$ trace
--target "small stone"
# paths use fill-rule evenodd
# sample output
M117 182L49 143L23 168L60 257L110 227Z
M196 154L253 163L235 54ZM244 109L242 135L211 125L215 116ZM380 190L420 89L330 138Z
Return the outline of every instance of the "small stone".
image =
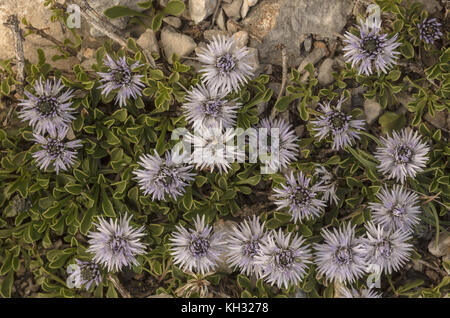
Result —
M138 45L145 49L147 49L151 52L154 52L159 53L159 46L154 31L151 29L147 29L138 39L136 42Z
M437 245L436 247L436 243L435 239L431 240L428 246L428 249L430 253L437 257L441 257L450 254L450 234L444 233L446 232L441 232L439 236L439 240Z
M430 113L427 112L424 117L424 119L430 123L435 127L442 129L443 128L445 129L447 125L447 112L435 112L434 116L431 116Z
M256 77L260 67L258 54L258 50L255 48L250 48L250 47L248 48L249 54L249 63L252 67L254 74L255 72L255 77Z
M221 9L220 9L216 20L216 24L220 30L225 31L226 31L225 19L223 10Z
M309 36L304 40L303 44L305 51L306 52L310 52L312 47L312 38L313 37Z
M227 22L227 28L228 32L233 34L237 32L239 30L237 25L233 19L229 19Z
M172 60L172 56L175 52L179 57L187 56L193 52L197 45L194 40L190 37L184 34L178 33L174 30L169 27L164 27L161 32L161 44L164 51L166 57L170 64L174 63Z
M223 4L223 9L225 13L229 18L233 18L238 19L240 18L240 12L243 1L244 0L233 0L233 2L229 4Z
M215 8L217 3L217 0L189 0L189 6L190 18L197 24L202 21L209 16L214 13Z
M164 18L163 21L169 25L177 29L181 27L182 23L181 19L177 17L172 16L168 16Z
M245 31L238 31L232 36L235 41L236 45L236 47L241 48L247 45L249 37L248 33Z
M264 74L271 75L273 72L273 65L271 64L261 64L262 72Z
M322 63L319 68L318 80L321 85L325 86L331 84L335 79L332 74L333 71L334 61L332 58L326 58Z
M241 17L244 18L246 17L250 7L254 6L258 1L259 0L244 0L241 9Z
M94 57L96 51L94 49L90 48L86 48L83 53L83 57L88 59Z
M380 116L382 112L382 108L380 104L374 99L366 99L364 103L364 111L367 123L370 125L375 122L376 119Z
M413 269L418 272L423 272L423 268L425 266L420 262L417 260L412 259Z

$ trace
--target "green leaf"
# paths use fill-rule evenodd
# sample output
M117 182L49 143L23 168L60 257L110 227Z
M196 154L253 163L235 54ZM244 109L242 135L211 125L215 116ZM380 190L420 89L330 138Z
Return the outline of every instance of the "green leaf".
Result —
M10 93L10 87L8 81L8 79L1 81L1 92L5 95L9 95Z
M155 236L159 236L163 233L164 229L164 227L162 225L158 224L150 224L148 227L150 232Z
M291 103L295 100L299 98L299 95L297 94L292 94L290 95L281 97L275 104L275 109L276 109L280 112L282 112L286 110Z
M249 279L249 278L241 274L240 273L237 277L237 282L240 287L244 290L250 290L252 289L250 280Z
M0 288L0 295L4 298L10 298L11 296L11 290L14 279L14 272L12 271L10 271L7 276L3 281Z
M104 11L104 15L111 19L116 19L116 18L133 16L148 17L147 15L137 11L131 9L125 6L122 6L118 5L120 6L115 6L107 9Z
M163 10L163 12L167 15L172 15L177 16L181 14L185 9L185 5L182 1L178 0L171 0Z
M158 31L161 26L163 18L164 18L164 14L160 13L159 13L155 15L152 21L151 27L154 32Z
M400 48L401 53L402 53L405 58L410 59L414 57L414 49L412 45L412 44L407 41L406 40Z
M386 134L390 134L393 130L398 130L404 127L406 123L406 119L404 115L403 114L399 114L392 112L385 112L379 119L378 121L381 126L382 131Z
M81 192L83 188L83 186L79 184L74 184L68 183L64 188L67 192L73 195L79 195Z

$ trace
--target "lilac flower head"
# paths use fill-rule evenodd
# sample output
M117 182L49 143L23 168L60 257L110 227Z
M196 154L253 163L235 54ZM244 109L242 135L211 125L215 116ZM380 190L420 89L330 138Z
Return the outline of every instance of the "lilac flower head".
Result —
M252 220L246 220L233 228L227 240L227 260L231 266L239 268L241 272L249 276L254 273L257 277L261 277L261 269L260 265L255 264L256 257L261 254L261 245L267 234L264 228L264 223L260 223L259 217L254 216Z
M381 34L381 20L377 20L374 24L370 26L367 20L359 25L360 38L347 31L343 42L347 44L343 49L345 52L344 57L347 62L351 62L353 67L359 63L358 75L359 74L371 75L374 67L376 69L378 74L382 72L385 73L396 63L397 55L400 54L396 49L401 44L396 41L399 34L395 34L392 38L388 39L386 34Z
M422 172L428 159L427 155L430 149L425 142L423 142L419 134L410 130L405 128L399 133L394 131L391 137L384 138L382 137L383 146L377 148L377 150L373 156L381 162L378 166L380 171L391 179L395 179L403 184L408 176L414 178L417 172Z
M58 128L55 134L51 133L45 137L36 133L33 134L35 142L41 145L41 149L31 155L35 158L37 166L42 170L46 171L51 163L58 175L60 170L66 170L74 165L77 154L75 148L78 148L82 146L80 140L64 141L69 127Z
M385 230L379 223L377 227L372 223L368 223L366 227L367 230L366 237L362 239L363 254L365 255L366 261L369 264L375 264L379 266L381 270L390 275L393 271L398 271L410 258L412 247L412 245L406 241L412 240L411 234L400 229L394 230Z
M19 104L22 108L18 115L22 121L28 121L35 133L40 134L50 133L56 136L58 128L67 126L76 118L72 115L75 109L71 108L72 103L70 100L73 96L73 90L69 89L65 90L60 78L57 82L55 78L52 83L49 79L44 85L42 77L34 84L35 95L29 92L25 91L26 99L22 100Z
M330 135L333 139L333 143L332 150L339 150L353 145L356 139L360 138L359 134L360 134L359 130L364 130L365 120L360 120L352 119L352 116L344 113L341 109L344 98L342 96L338 101L335 107L331 105L331 100L323 104L319 104L322 115L318 116L317 120L312 121L313 129L316 133L316 136L321 140Z
M169 151L166 152L164 159L159 156L156 150L154 150L154 155L147 154L141 156L139 164L142 168L134 171L135 177L144 195L151 195L152 200L166 200L168 195L175 200L185 193L185 189L194 178L195 174L190 172L194 166L175 162L172 157Z
M91 262L81 261L76 258L76 264L78 267L78 269L70 273L69 278L68 276L69 281L73 282L74 286L80 287L84 286L86 290L90 290L89 289L91 285L97 286L101 283L102 279L102 274L98 264Z
M228 128L224 131L221 124L208 127L203 126L195 129L194 134L190 133L184 139L193 146L193 151L191 155L191 162L194 163L197 169L210 169L212 173L216 167L220 173L227 173L231 163L238 157L238 149L235 143L235 138L236 134L233 128Z
M201 126L210 127L221 124L225 128L233 127L236 123L237 109L242 105L234 100L227 100L226 97L227 93L205 85L202 83L191 89L191 90L186 97L186 101L183 105L184 114L190 124L191 123L194 129L200 129Z
M97 228L96 232L91 231L88 235L89 239L89 247L86 251L94 254L93 261L105 267L110 271L121 271L123 267L134 265L138 265L137 256L145 253L145 244L141 242L141 238L145 235L144 230L144 226L137 228L130 225L131 215L128 219L126 212L124 216L106 221L103 217L99 217L99 223L95 224Z
M206 48L202 48L198 54L198 60L203 64L202 71L205 82L214 89L222 89L227 92L235 91L239 91L239 85L247 83L249 77L253 76L253 69L249 60L249 51L247 47L240 48L236 47L235 40L231 37L220 36L215 38L208 44Z
M266 136L266 144L267 158L259 158L262 162L267 164L276 172L280 167L285 168L292 162L296 160L299 153L299 145L297 144L298 138L293 127L282 119L274 119L263 118L258 125L258 130L260 142ZM276 141L272 141L273 138Z
M378 203L370 203L370 207L372 211L372 218L374 223L383 226L386 230L393 231L399 229L405 232L412 232L415 225L417 225L420 221L418 216L421 212L421 211L418 205L418 197L416 194L405 189L399 185L394 185L391 190L384 188L377 194L377 198L382 202Z
M322 235L324 239L324 243L320 244L315 244L316 253L315 254L315 262L318 268L318 273L325 276L328 281L336 281L342 283L347 282L352 283L363 275L366 269L363 251L361 245L361 240L355 237L355 228L348 223L347 226L343 225L338 229L334 228L332 232L326 229L323 230Z
M263 253L256 256L256 263L262 267L263 276L267 282L280 288L289 288L289 285L298 285L302 280L306 273L306 269L311 262L311 253L310 246L306 244L304 239L296 234L293 236L291 232L286 235L279 228L279 232L273 231L263 240L261 248Z
M435 18L430 18L432 19L425 18L422 22L417 24L420 39L427 44L434 44L434 41L440 39L443 35L443 34L440 27L443 25Z
M226 242L223 238L223 232L213 232L213 228L209 225L205 224L205 216L200 217L198 215L194 223L194 229L187 229L180 225L176 225L176 232L174 232L170 240L171 246L171 253L174 258L174 264L180 266L184 270L199 272L201 274L205 274L216 269L221 255L224 251Z
M102 93L105 97L114 91L118 91L115 100L115 104L119 103L119 107L125 106L128 99L136 99L137 97L142 95L142 89L145 85L141 79L143 75L132 74L134 71L142 65L137 62L130 66L126 63L126 57L121 57L117 60L113 60L107 53L104 63L109 69L108 72L97 72L100 77L100 82L104 84L98 88L102 89Z
M339 199L336 194L337 184L336 177L331 173L322 165L317 165L315 170L314 175L318 177L320 181L322 189L323 195L322 199L326 202L330 203L330 205L333 201L335 205L338 205Z
M301 171L295 177L293 172L289 175L285 175L286 179L286 183L281 185L281 187L274 189L275 204L278 206L276 210L287 209L292 216L292 220L295 222L300 221L301 223L303 219L312 219L320 216L326 204L324 201L316 198L319 192L325 189L318 184L310 185L310 178L305 177Z
M341 285L339 289L339 292L341 296L340 298L381 298L381 294L371 289L366 289L364 288L360 290L358 290L352 287L350 289L342 285Z

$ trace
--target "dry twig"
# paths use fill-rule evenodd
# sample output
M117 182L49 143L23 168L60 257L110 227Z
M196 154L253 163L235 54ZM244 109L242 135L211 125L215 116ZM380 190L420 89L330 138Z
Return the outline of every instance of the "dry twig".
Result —
M119 281L114 278L111 274L108 274L107 279L112 282L114 286L119 292L123 298L131 298L131 296L129 292L123 287Z
M123 32L114 25L108 21L105 17L101 15L94 9L90 6L86 0L71 0L71 2L79 6L81 15L93 26L105 35L125 48L130 52L135 53L127 47L127 41ZM157 67L153 58L150 51L136 44L141 51L142 51L148 62L152 68L157 68Z

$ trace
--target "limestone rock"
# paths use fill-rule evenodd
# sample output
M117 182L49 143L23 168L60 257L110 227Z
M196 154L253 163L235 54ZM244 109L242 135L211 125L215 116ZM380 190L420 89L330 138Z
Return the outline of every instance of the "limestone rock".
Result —
M195 41L190 37L184 34L179 33L169 27L164 27L161 32L161 45L164 50L165 55L169 62L172 63L172 56L175 52L179 57L186 56L192 53L196 47Z

